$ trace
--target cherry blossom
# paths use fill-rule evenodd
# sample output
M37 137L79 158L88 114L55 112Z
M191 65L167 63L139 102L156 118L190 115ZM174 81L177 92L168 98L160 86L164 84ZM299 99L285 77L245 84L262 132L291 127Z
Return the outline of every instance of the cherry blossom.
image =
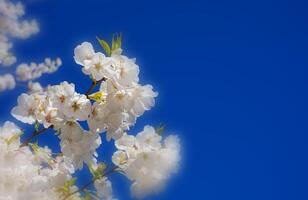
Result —
M92 83L85 93L78 92L75 84L64 81L56 85L49 85L45 88L36 82L29 82L29 88L34 88L26 93L22 93L18 98L16 106L12 109L11 113L17 120L34 126L34 131L30 137L21 143L20 138L23 132L14 124L8 121L0 130L0 150L4 149L3 154L8 153L18 157L24 156L29 157L25 164L29 166L29 172L21 172L16 174L25 177L33 176L32 181L26 183L22 180L18 179L21 188L33 187L26 197L34 199L41 195L41 199L61 199L100 198L108 200L115 200L112 190L112 185L108 176L112 173L120 172L132 181L131 189L133 196L141 198L154 192L160 191L172 175L177 171L180 161L180 144L178 136L163 137L158 130L151 126L145 126L143 130L134 136L128 133L130 129L144 113L153 107L158 94L150 84L142 85L139 81L139 68L134 59L130 59L123 55L117 38L117 43L112 45L111 52L105 54L95 51L91 43L85 42L75 48L75 60L77 64L82 65L82 71L91 78ZM33 139L48 130L53 131L58 138L60 152L56 154L46 146L41 148L37 143L33 143ZM114 142L116 149L111 158L112 164L101 163L98 149L104 147L102 134L106 134L108 142ZM77 188L73 177L76 171L84 169L86 165L93 177L85 187ZM21 199L20 195L25 193L11 194L19 189L16 185L11 188L5 187L5 196L15 195L11 199ZM84 189L92 183L96 190L88 193ZM8 175L2 179L7 180L9 184L14 184ZM8 170L0 165L0 179L2 170ZM11 170L20 170L17 165ZM21 156L16 152L22 152ZM2 188L0 182L0 193ZM24 175L19 173L29 173Z

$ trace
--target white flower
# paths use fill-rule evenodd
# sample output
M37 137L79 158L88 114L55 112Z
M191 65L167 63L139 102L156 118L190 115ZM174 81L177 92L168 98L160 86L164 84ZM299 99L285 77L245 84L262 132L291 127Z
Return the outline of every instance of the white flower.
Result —
M112 110L121 110L119 111L126 110L130 110L134 102L133 99L132 94L130 90L118 90L113 93L108 93L107 99L108 107Z
M103 53L99 52L95 53L92 44L87 42L85 42L75 48L75 55L74 57L77 64L84 66L82 70L85 74L89 75L94 79L98 81L105 77L106 78L111 80L120 87L128 87L135 83L139 82L139 66L135 64L135 59L130 59L127 57L119 54L113 53L110 57L106 57Z
M145 126L143 131L137 134L136 139L140 148L146 148L157 149L161 148L161 141L162 137L156 133L155 129L153 127L149 126Z
M58 112L58 110L57 109L52 107L48 105L47 105L43 108L41 107L40 111L36 113L36 118L39 123L44 124L42 125L46 128L50 127L50 126L61 122L63 120L59 117Z
M110 181L105 177L95 180L94 185L95 188L97 192L97 195L101 198L105 200L114 200L114 198L112 196L112 186Z
M113 76L115 72L114 73L113 61L111 58L107 57L105 57L105 55L99 52L94 54L91 60L85 60L84 63L84 67L82 70L85 74L90 75L91 75L92 78L98 81L102 79L104 77L108 77Z
M129 115L129 114L122 112L113 112L104 104L99 104L97 103L93 106L91 114L87 122L90 128L93 132L97 132L100 133L104 131L107 131L107 140L110 140L111 138L116 139L120 138L123 134L125 132L123 131L128 129L131 122L132 121Z
M165 164L160 167L164 169L162 171L168 172L170 171L175 172L178 170L179 166L178 166L180 159L180 142L178 137L174 135L170 135L172 136L168 136L164 141L164 148L161 149L160 158L164 163Z
M18 106L14 107L11 112L11 113L14 117L20 121L25 122L23 123L33 124L36 120L35 114L38 103L34 95L30 95L23 93L25 94L21 94L18 98Z
M180 148L180 141L178 137L174 135L172 135L168 136L167 138L165 138L164 142L164 146L169 149L172 149L176 151L177 150Z
M45 163L49 164L51 162L52 158L52 153L50 149L46 146L44 148L40 147L37 147L33 148L34 152L34 160L36 164L41 164Z
M64 159L66 163L71 163L74 167L76 169L82 169L83 165L83 163L85 163L90 166L95 166L97 165L97 161L96 159L97 155L96 150L101 144L101 139L99 135L97 133L87 132L88 133L83 133L81 138L80 139L80 140L75 141L68 139L62 139L61 142L61 150L64 156Z
M11 90L15 88L16 84L14 77L10 74L6 74L1 76L0 77L0 92L6 90Z
M77 46L74 51L74 58L77 64L84 65L85 61L87 60L91 60L95 53L93 47L91 43L87 42L83 42L82 44Z
M68 118L80 120L80 121L87 120L89 115L91 111L91 103L88 98L84 95L79 94L75 94L72 98L69 99L69 101L65 107L63 108L63 112Z
M122 151L116 151L113 155L112 157L112 161L114 164L123 168L124 165L128 163L128 156L126 152Z
M133 148L136 143L136 138L133 136L125 134L126 135L124 135L119 139L115 141L115 145L117 148L118 149L122 150L126 150L130 148Z
M122 112L124 113L110 113L108 117L105 122L107 127L107 138L108 142L111 138L113 139L117 139L121 137L123 134L125 132L123 131L128 129L130 124L130 116L126 113Z
M49 98L54 106L59 109L61 110L66 106L67 106L71 98L74 96L75 92L75 85L69 83L65 81L58 85L48 87L48 94Z
M153 87L151 85L139 86L141 85L136 85L133 90L133 94L132 95L134 99L134 104L132 107L131 111L134 115L139 116L141 116L144 112L144 111L148 110L155 105L154 97L157 97L158 93L153 91Z
M96 132L101 133L106 130L107 125L105 123L106 119L108 116L110 112L109 111L105 105L100 103L94 103L92 107L92 112L91 110L90 116L87 122L88 124L88 125L93 132Z
M20 139L19 139L22 132L14 123L8 121L7 120L1 128L0 126L0 138L5 141L6 141L7 145L10 146L11 149L18 149L18 148L20 144Z
M176 172L180 158L179 154L180 148L178 138L174 136L169 136L162 144L161 137L155 131L154 127L146 126L142 132L138 133L136 137L127 135L123 135L121 139L116 140L115 144L118 150L113 154L112 159L113 163L119 167L120 167L127 177L134 182L131 188L133 195L138 197L142 197L150 193L157 191L161 188L172 173Z
M63 81L60 85L50 86L48 87L46 93L45 91L28 94L23 94L19 96L18 101L18 105L14 107L11 113L17 119L25 123L33 124L36 121L43 124L45 128L46 128L52 125L57 126L57 124L67 120L71 121L80 120L87 120L89 115L91 111L91 103L89 99L84 95L76 93L74 85Z
M80 125L79 124L79 123L71 121L66 121L62 126L57 128L58 129L60 133L59 137L63 140L75 141L79 141L83 138L82 137L84 131Z
M135 124L137 118L143 114L145 110L149 110L155 103L154 99L158 94L152 90L152 86L148 85L142 86L138 84L132 84L129 88L125 88L118 86L111 80L107 80L101 84L100 91L106 94L106 100L102 103L98 103L94 104L90 117L88 120L89 128L93 131L101 132L106 131L108 140L112 139L117 139L123 135L124 131L128 130L131 126Z
M124 87L128 87L132 85L133 83L137 83L139 80L139 76L138 78L139 72L139 66L135 64L135 59L129 59L128 57L121 55L113 54L112 57L115 66L116 76L112 77L110 77L120 85L121 85Z
M35 82L29 81L28 84L28 91L29 89L28 93L32 94L33 93L40 93L44 91L44 89L39 82Z

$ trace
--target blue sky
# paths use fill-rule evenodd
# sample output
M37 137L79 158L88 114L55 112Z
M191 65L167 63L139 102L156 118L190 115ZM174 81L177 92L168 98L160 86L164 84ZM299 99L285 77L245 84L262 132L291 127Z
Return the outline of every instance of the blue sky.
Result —
M206 0L176 1L157 0L153 1L135 0L91 0L87 1L67 0L25 0L29 16L37 18L40 23L41 31L38 35L16 45L14 49L21 61L40 61L44 56L61 57L64 64L58 73L39 79L44 84L55 84L65 80L75 83L81 92L86 90L90 83L73 60L73 50L76 45L84 41L95 42L95 36L109 39L114 32L122 32L124 37L124 54L136 58L141 70L141 83L151 83L159 93L156 107L139 119L136 126L131 133L139 132L145 124L158 125L161 121L167 125L167 132L179 134L183 142L183 163L179 174L174 177L164 192L148 199L176 199L237 200L298 199L308 199L308 164L307 160L308 144L307 128L308 44L307 12L308 3L304 1L267 0L249 1ZM7 114L16 102L16 95L25 89L21 87L14 91L0 95L1 111L0 120L11 119ZM113 176L114 184L118 189L120 199L129 199L127 183L122 176ZM101 150L102 158L109 162L108 157L112 151L112 144L105 144L106 149ZM50 143L54 147L56 140L50 133L42 137L42 144ZM86 173L81 172L80 184L86 180Z

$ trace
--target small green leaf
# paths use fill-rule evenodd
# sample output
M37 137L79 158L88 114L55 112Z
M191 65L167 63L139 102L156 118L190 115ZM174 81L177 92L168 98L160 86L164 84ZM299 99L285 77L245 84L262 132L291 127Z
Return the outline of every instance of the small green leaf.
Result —
M69 187L73 186L76 182L76 178L72 178L65 183L65 187Z
M80 199L84 200L99 200L101 199L97 196L97 192L95 191L85 189L84 192L85 192L85 196Z
M39 131L39 127L40 125L38 121L36 121L34 125L34 128L37 133Z
M115 48L115 37L113 35L112 40L112 45L111 50L113 51Z
M30 143L29 145L32 149L34 153L37 153L39 149L39 146L37 142L35 143Z
M122 46L122 34L120 33L118 34L114 34L112 38L112 45L111 52L116 51L116 50L121 48Z
M65 196L71 193L71 188L76 182L76 178L73 178L65 182L63 186L57 189L57 191L61 193Z
M24 134L24 132L23 131L19 132L21 133L15 134L11 137L7 139L5 139L6 143L9 145L20 138L20 136Z
M103 92L99 91L99 92L94 93L90 95L88 95L88 98L97 102L105 102L106 100L107 94Z
M107 165L105 163L102 163L98 164L97 172L98 171L101 173L103 173L107 167Z
M160 123L160 124L155 130L158 135L162 135L162 134L164 131L166 126L164 124Z
M86 200L91 200L91 194L88 192L86 192L85 197L81 199Z
M98 41L106 53L108 57L109 56L111 55L111 50L109 45L106 41L101 39L97 37L96 37Z
M93 166L89 166L89 169L93 177L93 179L97 179L103 177L105 169L107 168L107 165L104 163L100 163L96 169L93 168Z

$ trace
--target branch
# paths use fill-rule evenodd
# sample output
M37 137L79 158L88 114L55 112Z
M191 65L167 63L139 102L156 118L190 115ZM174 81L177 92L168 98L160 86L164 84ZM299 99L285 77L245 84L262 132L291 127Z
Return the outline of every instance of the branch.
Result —
M84 185L79 189L69 194L62 199L62 200L66 200L67 199L71 196L79 192L83 191L88 187L93 184L96 180L100 178L101 177L98 177L94 178L90 181ZM120 168L118 166L114 166L114 167L110 169L110 170L105 173L104 173L102 177L105 177L114 172L118 169Z
M25 140L25 142L24 142L19 146L22 147L27 146L31 141L32 139L41 134L47 130L53 128L53 125L49 126L48 128L44 128L40 130L36 131L34 131L30 137Z
M102 82L108 80L105 78L100 79L102 80L97 81L93 80L91 85L89 89L86 91L85 95L88 96L93 90L96 86L96 85L101 83Z

